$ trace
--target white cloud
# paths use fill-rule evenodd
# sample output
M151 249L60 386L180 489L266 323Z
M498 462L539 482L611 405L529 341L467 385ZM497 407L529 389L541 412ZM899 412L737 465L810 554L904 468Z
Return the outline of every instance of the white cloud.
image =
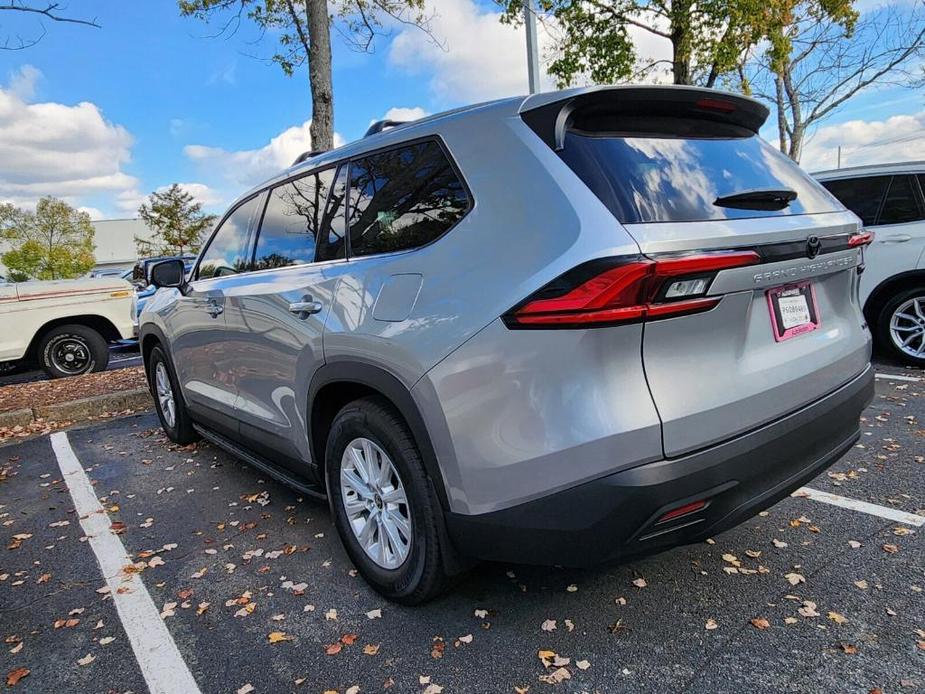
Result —
M186 156L203 167L203 171L210 175L218 172L225 181L239 188L246 188L257 184L290 166L299 155L311 149L310 126L312 121L308 120L301 125L291 127L274 137L265 145L259 148L244 150L228 150L221 148L195 144L186 146L184 150ZM335 133L334 138L335 147L343 144L344 140L339 134Z
M501 13L483 9L471 0L432 0L428 5L435 13L431 21L431 32L444 45L436 45L431 37L416 27L404 28L396 35L389 48L388 59L395 66L412 75L430 75L429 87L438 99L455 103L478 101L527 93L527 74L524 29L499 23ZM549 42L545 27L539 25L540 52L547 50ZM544 84L551 88L552 80L543 75Z
M382 119L399 121L404 122L417 120L428 116L429 112L419 106L413 107L393 107L388 110Z
M30 66L24 66L11 77L6 88L0 87L0 200L8 200L21 205L32 206L39 197L53 195L77 205L81 196L126 191L137 185L137 180L123 171L122 167L129 161L133 139L126 129L105 119L99 108L93 103L82 102L72 106L54 102L28 103L41 72Z
M511 26L500 22L501 13L483 8L472 0L429 0L428 8L434 12L430 28L439 45L423 31L414 27L403 27L391 43L388 54L389 63L411 75L429 77L429 88L438 100L454 104L481 101L522 94L528 92L525 32L524 26ZM670 41L632 26L630 30L640 62L644 65L656 59L670 58ZM556 89L555 80L546 73L544 64L553 61L555 21L548 17L538 24L538 38L541 66L541 90ZM665 74L649 75L649 81L665 81ZM575 81L580 84L587 82L579 77Z
M98 208L85 206L80 206L82 207L78 207L78 211L85 212L90 215L91 220L98 220L105 219L105 215Z
M195 201L207 208L224 202L223 195L209 186L203 183L194 182L192 183L178 183L179 186L193 197ZM165 185L158 188L156 192L163 192L169 189L170 185Z
M867 164L919 160L925 159L925 110L912 114L896 115L883 120L852 120L837 124L821 127L815 131L805 146L801 164L809 172L837 167L837 147L842 146L842 166L855 166Z

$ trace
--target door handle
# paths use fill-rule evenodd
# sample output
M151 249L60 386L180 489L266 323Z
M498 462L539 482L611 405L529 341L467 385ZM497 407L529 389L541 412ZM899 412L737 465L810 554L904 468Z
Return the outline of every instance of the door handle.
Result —
M883 243L901 243L910 241L912 239L911 235L907 234L892 234L894 235L887 236L883 238Z
M289 311L297 315L303 319L309 315L319 313L323 308L320 302L312 300L311 297L306 297L306 300L289 303Z
M206 306L206 310L214 319L220 315L224 312L224 308L214 300L209 300Z

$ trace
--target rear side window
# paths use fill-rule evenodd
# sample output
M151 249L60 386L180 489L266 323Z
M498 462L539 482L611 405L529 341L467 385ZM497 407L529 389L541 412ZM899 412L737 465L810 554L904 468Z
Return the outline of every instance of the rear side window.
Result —
M892 179L878 222L881 225L913 222L923 219L922 211L919 198L918 183L913 175L895 175Z
M865 226L875 225L877 221L877 215L890 182L891 176L875 176L873 177L862 177L832 180L823 182L822 185L827 189L846 207L857 215L862 221Z
M444 234L467 213L469 202L465 187L438 143L426 141L375 154L350 162L350 204L349 239L351 256L360 256L405 250L422 246Z
M329 190L320 226L320 232L317 243L318 247L316 257L318 261L341 259L346 257L345 235L346 217L347 166L343 165L337 170L336 177L332 169L321 173L317 183L320 187Z
M206 279L240 273L249 270L250 232L255 226L257 216L262 208L264 195L257 195L239 206L227 217L212 237L200 261L197 275L198 279Z
M334 169L329 169L307 175L271 189L257 241L253 269L259 270L314 262L318 233L322 225L327 194L334 177Z
M794 163L756 135L726 135L721 132L683 136L692 129L680 121L675 129L681 136L665 134L672 129L664 123L655 132L635 134L637 124L631 134L568 131L560 156L622 223L696 221L827 212L838 210L829 196ZM718 201L754 191L793 191L797 197L782 207L752 202L719 205Z

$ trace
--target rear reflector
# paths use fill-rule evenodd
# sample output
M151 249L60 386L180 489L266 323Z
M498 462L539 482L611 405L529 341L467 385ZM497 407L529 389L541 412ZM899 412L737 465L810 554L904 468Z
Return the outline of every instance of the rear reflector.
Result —
M761 260L755 251L730 251L682 256L665 256L652 259L642 256L602 259L586 263L564 274L538 291L503 317L509 328L591 327L664 318L710 310L719 303L720 298L705 296L716 273L722 270L756 264Z
M707 504L706 500L699 500L673 509L662 516L655 522L660 523L666 522L695 512L703 509Z

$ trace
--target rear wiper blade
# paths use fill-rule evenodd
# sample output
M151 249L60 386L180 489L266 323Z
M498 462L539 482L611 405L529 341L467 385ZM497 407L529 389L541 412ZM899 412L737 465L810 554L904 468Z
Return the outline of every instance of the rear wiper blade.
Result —
M714 206L759 210L779 210L786 207L797 198L797 192L790 189L751 189L715 198Z

